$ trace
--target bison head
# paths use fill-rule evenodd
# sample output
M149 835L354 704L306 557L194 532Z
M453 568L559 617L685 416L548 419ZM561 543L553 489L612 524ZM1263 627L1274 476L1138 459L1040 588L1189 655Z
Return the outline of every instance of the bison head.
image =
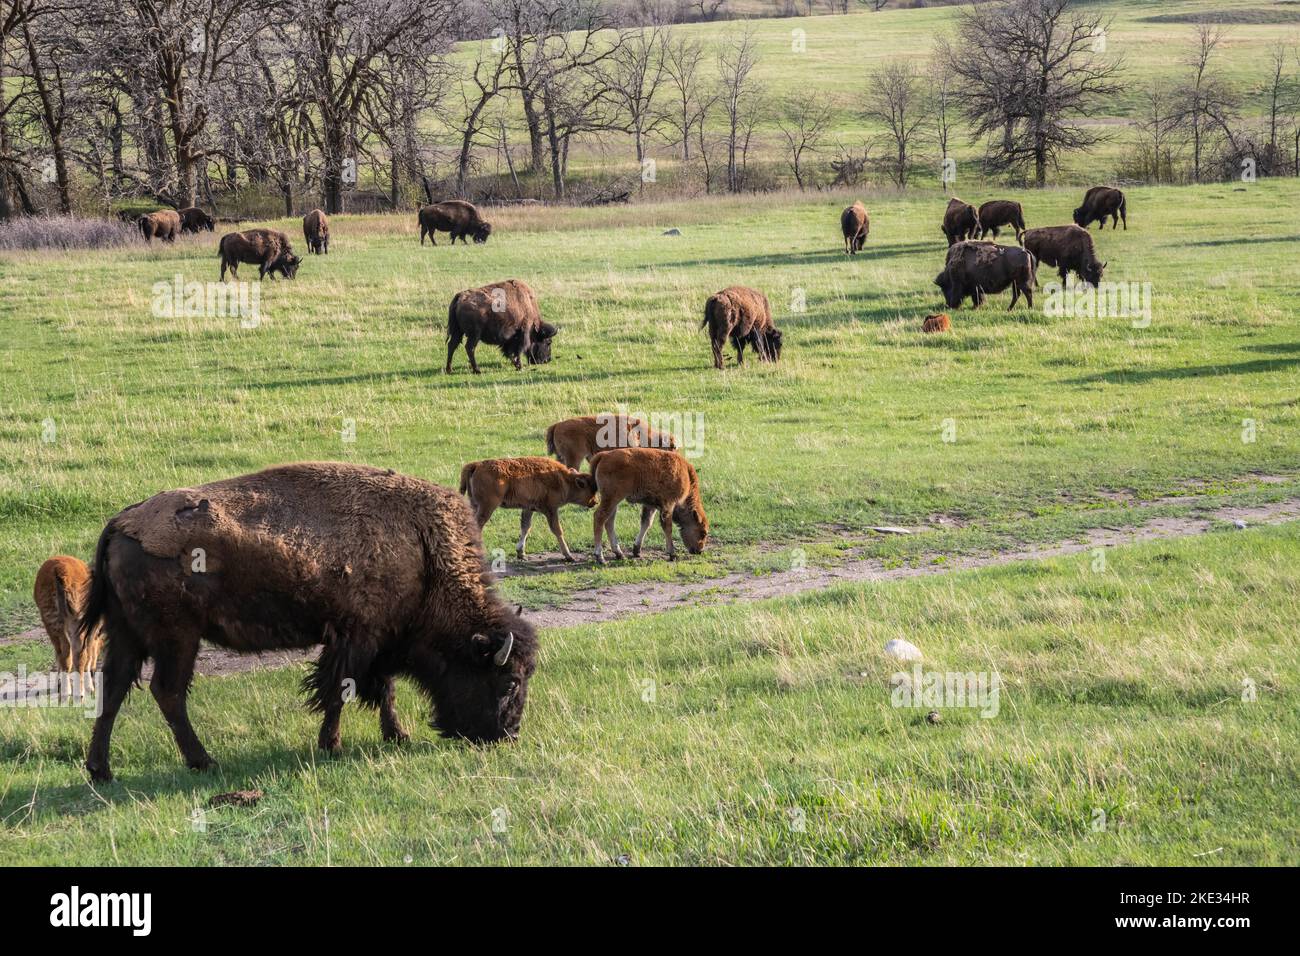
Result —
M673 519L680 528L682 540L688 552L692 554L700 554L704 550L708 534L708 522L703 510L689 501L676 507L673 512Z
M934 280L934 284L942 290L945 302L950 308L959 308L963 298L959 289L946 268Z
M215 225L213 217L203 212L202 216L201 227L210 232L215 231Z
M1098 263L1094 258L1091 262L1085 265L1081 272L1081 276L1085 282L1095 287L1099 286L1107 263L1105 262Z
M526 353L529 364L545 364L551 360L551 340L558 331L557 327L545 322L541 322L537 330L532 334L531 341Z
M597 503L597 485L594 476L571 469L569 476L570 480L569 501L589 509L595 507Z
M1072 215L1073 221L1078 226L1086 228L1086 224L1083 207L1074 208Z
M517 613L506 612L501 623L473 634L459 654L449 654L441 659L435 671L430 689L435 709L434 724L443 736L464 738L476 743L494 742L518 737L527 694L527 686L536 664L536 638L532 627Z
M279 271L288 279L294 279L299 265L302 259L290 253L284 253L275 263L271 268L271 272Z
M782 332L778 329L773 328L765 334L765 340L767 355L771 361L775 361L779 360L782 346Z
M492 232L492 227L490 223L486 222L480 222L475 228L472 234L473 241L477 244L481 244L486 243Z

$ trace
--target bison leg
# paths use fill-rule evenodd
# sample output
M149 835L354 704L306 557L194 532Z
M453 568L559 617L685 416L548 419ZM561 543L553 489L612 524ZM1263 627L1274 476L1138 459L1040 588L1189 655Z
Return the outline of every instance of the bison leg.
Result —
M655 509L653 506L647 505L642 507L641 516L640 528L634 543L632 554L634 558L639 558L641 554L642 545L649 528L654 515Z
M602 551L603 532L608 531L611 547L620 559L624 556L618 548L614 527L619 502L605 496L602 491L601 499L593 518L594 556L596 561L601 564L606 563Z
M724 368L724 362L722 348L722 342L715 339L711 342L713 357L713 361L715 368L720 370Z
M409 735L404 729L400 722L395 707L395 679L390 675L385 678L380 705L380 723L382 738L387 742L406 743L409 739Z
M496 509L496 505L489 502L472 502L475 509L475 517L479 528L484 527Z
M674 561L676 558L673 535L672 509L668 507L663 507L660 512L661 524L665 538L667 553L667 557L669 561Z
M1029 282L1025 283L1022 289L1024 295L1027 301L1028 306L1031 310L1033 307L1033 282L1031 277Z
M476 362L475 352L479 339L471 335L466 335L465 350L473 375L481 374Z
M113 778L110 766L110 741L114 723L121 706L134 681L138 678L145 654L134 635L123 626L113 628L114 639L109 645L105 656L104 677L101 692L103 696L103 709L94 726L85 767L94 781L110 782Z
M528 508L524 508L521 513L520 528L520 535L517 545L516 553L519 560L524 560L527 539L530 531L533 514L533 509Z
M572 562L575 560L568 546L563 533L562 527L559 521L557 510L553 509L547 513L547 519L549 528L558 541L560 549L565 561Z
M198 647L197 636L191 639L168 637L154 652L154 671L150 686L152 694L172 732L178 747L188 767L193 770L207 770L212 764L212 759L198 738L188 718L186 700Z
M737 354L737 364L743 366L743 361L744 341L745 340L733 337L732 342Z
M451 374L452 359L456 348L460 345L463 335L458 325L450 328L448 335L448 345L447 358L445 368L445 374Z

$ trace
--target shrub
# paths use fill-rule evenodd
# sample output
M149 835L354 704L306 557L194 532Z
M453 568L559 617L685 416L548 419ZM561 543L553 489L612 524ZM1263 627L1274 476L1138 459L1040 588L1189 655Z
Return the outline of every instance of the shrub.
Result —
M115 220L61 216L20 217L0 223L0 250L73 249L93 249L117 247L134 242L141 236L135 223L126 223Z

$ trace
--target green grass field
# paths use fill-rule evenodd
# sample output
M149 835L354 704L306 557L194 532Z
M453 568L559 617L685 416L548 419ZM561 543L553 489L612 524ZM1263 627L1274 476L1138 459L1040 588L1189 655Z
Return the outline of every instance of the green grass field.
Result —
M1291 635L1300 604L1294 569L1300 558L1300 533L1292 526L1113 549L1101 574L1085 556L877 586L845 587L801 599L648 616L610 626L548 631L520 742L482 749L439 740L425 728L400 750L381 743L374 714L349 707L344 716L344 757L324 760L314 751L315 725L296 694L300 669L197 681L190 714L220 765L208 776L185 771L149 693L134 692L119 718L114 742L117 782L91 790L78 767L91 723L75 710L0 710L0 862L104 864L758 864L1295 864L1300 858L1297 811L1300 656ZM929 669L999 674L996 716L971 708L944 708L940 725L926 723L923 709L891 706L890 679L901 666L880 652L896 636L921 646ZM204 808L213 794L252 787L266 793L256 808ZM409 722L424 705L405 687L398 704Z

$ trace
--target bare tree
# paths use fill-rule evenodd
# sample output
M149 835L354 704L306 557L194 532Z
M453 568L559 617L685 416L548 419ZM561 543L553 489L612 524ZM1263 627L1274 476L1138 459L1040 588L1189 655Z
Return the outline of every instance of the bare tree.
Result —
M1216 126L1221 130L1230 111L1235 108L1236 98L1230 87L1212 63L1216 50L1226 37L1226 31L1220 26L1202 23L1197 25L1194 46L1184 62L1189 72L1178 92L1180 121L1189 131L1192 154L1192 177L1194 182L1202 182L1209 142L1214 135Z
M787 162L801 190L805 188L805 178L804 162L807 155L817 153L829 129L834 113L834 106L824 99L795 94L787 98L777 125L785 141Z
M477 139L491 120L487 110L492 101L504 91L509 89L509 53L504 44L481 41L475 45L475 59L467 81L460 85L462 105L459 115L458 129L460 140L456 166L456 195L465 197L472 153Z
M667 120L660 101L660 92L668 78L667 48L671 40L671 29L655 26L630 32L614 55L600 72L615 107L626 117L625 128L633 136L637 165L644 164L646 138L655 133Z
M11 114L22 98L23 93L8 81L9 67L9 50L11 41L20 36L24 26L35 14L34 5L28 0L0 0L0 221L12 217L16 210L24 214L34 214L36 210L29 196L23 172L24 164L16 149L11 127Z
M905 188L915 163L914 150L931 115L921 79L911 61L896 60L890 62L870 76L865 115L886 127L894 148L887 165L890 178L901 188Z
M1169 92L1161 81L1157 79L1141 94L1141 111L1137 120L1139 160L1140 164L1139 173L1157 183L1174 181L1175 177L1176 157L1175 151L1179 148L1181 124L1176 98Z
M666 111L667 121L681 146L683 162L689 162L692 130L702 123L705 108L702 102L700 75L700 67L705 54L703 46L700 41L685 34L676 34L667 43L665 54L665 68L671 90L672 108Z
M946 38L940 38L935 45L935 49L927 68L929 110L932 121L931 129L941 162L946 165L951 158L952 139L958 107L958 96L957 79L952 67L953 54ZM947 177L941 175L941 184L944 191L949 189L949 181Z
M749 140L757 114L762 106L761 90L751 74L758 61L756 33L752 26L746 26L743 31L730 35L719 48L717 59L720 92L719 101L724 111L727 124L727 187L730 192L739 192L742 184L742 171L747 158Z
M1004 4L979 4L958 14L958 39L949 64L961 81L963 114L971 126L973 138L986 140L986 163L995 170L1016 173L1027 169L1036 185L1045 185L1048 166L1057 166L1062 153L1092 148L1104 136L1077 122L1093 113L1098 102L1119 92L1120 61L1104 56L1105 38L1110 21L1101 13L1073 10L1071 0L1012 0Z

